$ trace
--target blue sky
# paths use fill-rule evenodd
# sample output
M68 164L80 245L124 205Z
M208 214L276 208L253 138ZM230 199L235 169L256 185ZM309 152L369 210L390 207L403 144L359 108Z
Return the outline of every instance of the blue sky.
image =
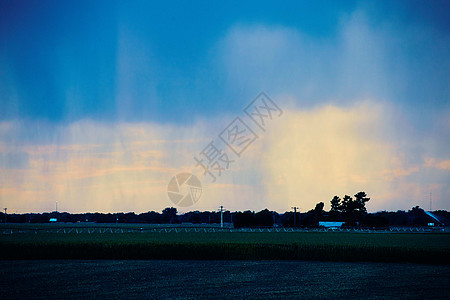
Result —
M409 209L413 204L422 205L430 190L435 190L438 208L450 209L449 188L450 34L449 1L284 1L280 3L265 1L184 2L178 1L13 1L0 1L0 173L4 178L0 191L0 201L19 210L49 210L54 199L96 198L98 206L67 204L68 211L97 210L104 206L111 210L135 210L158 209L171 205L162 195L167 177L178 169L188 168L191 158L261 91L265 91L288 112L276 136L307 120L322 120L311 126L311 147L334 138L324 134L324 118L341 120L340 116L348 114L356 120L352 125L340 120L336 127L351 131L367 121L358 117L359 111L366 112L371 122L360 137L358 132L337 144L367 138L366 144L375 140L383 144L383 154L378 157L385 169L373 170L360 182L360 171L352 169L345 183L335 191L354 194L383 173L387 184L376 185L375 196L385 200L371 209ZM223 188L234 191L230 197L238 198L229 209L260 208L288 209L295 197L287 195L287 203L273 203L259 192L277 170L273 165L262 169L259 160L271 155L275 161L282 155L262 143L241 169L235 169ZM126 192L124 186L108 196L118 201L101 207L100 195L111 178L95 183L89 174L101 169L117 175L116 181L125 186L151 178L160 198L148 205L145 192ZM50 201L29 198L35 187L22 185L26 178L40 186L44 180L49 187L42 192ZM160 170L141 170L136 166L143 161L118 158L124 152L159 165ZM86 183L64 171L75 163L80 164ZM216 192L197 209L213 207L224 201ZM328 195L317 190L308 191L312 202L328 201ZM95 143L111 160L98 166L99 150L88 150ZM157 141L171 142L185 140L179 148L157 146ZM344 168L339 158L329 159L330 167ZM283 138L276 139L269 134L264 142L276 146ZM52 184L54 174L67 174L62 182ZM129 138L125 132L139 132L146 127L146 133ZM237 197L241 187L250 193L246 199ZM307 180L314 181L321 176L311 171ZM355 157L371 161L370 157L357 152ZM280 189L289 190L292 183L288 180ZM303 144L292 143L300 153ZM138 147L146 138L149 144L143 148ZM401 195L406 190L415 190L414 194ZM153 150L156 157L142 155ZM260 202L253 202L247 198L263 198ZM124 164L130 168L125 171L117 166ZM235 185L243 179L246 187ZM316 165L310 165L311 170L321 169ZM356 190L344 191L344 185ZM15 204L14 199L22 199L20 204ZM285 170L287 176L294 170Z
M189 121L193 114L207 114L220 110L235 111L240 109L240 102L256 93L252 90L237 90L230 87L227 78L216 66L217 43L233 26L258 26L291 28L313 40L334 39L337 34L340 22L358 9L363 9L369 24L374 27L388 26L399 32L395 38L406 41L393 40L394 45L386 44L385 48L396 47L387 62L407 70L409 83L399 88L398 102L422 104L427 97L427 108L448 104L448 65L435 61L431 51L441 51L440 56L448 54L448 45L432 45L420 43L425 37L417 37L417 41L409 41L403 34L413 28L420 32L424 27L434 34L448 36L449 22L445 17L448 6L445 1L419 2L409 1L393 3L380 1L376 3L353 1L320 1L312 3L304 1L287 1L281 4L270 2L225 2L214 4L209 1L191 3L174 1L162 2L138 1L131 3L108 1L71 1L1 1L1 43L2 81L6 82L2 96L2 119L25 117L58 121L74 120L86 117L108 120L119 118L130 120L154 120L161 122ZM321 101L336 95L336 88L333 82L322 82L331 88L329 94L320 95L309 101ZM121 71L118 63L123 57L125 65L135 69ZM263 86L269 93L278 87ZM119 111L121 101L127 102L123 111ZM121 94L119 81L123 82L125 91ZM68 99L67 93L70 89L73 98ZM426 71L435 73L422 76ZM8 83L14 87L14 93Z

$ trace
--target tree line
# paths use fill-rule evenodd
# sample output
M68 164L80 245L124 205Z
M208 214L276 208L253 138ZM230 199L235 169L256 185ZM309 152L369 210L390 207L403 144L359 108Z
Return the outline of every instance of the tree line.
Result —
M381 227L396 226L426 226L430 219L419 206L414 207L408 211L401 210L394 212L385 211L368 214L365 205L370 199L365 192L358 192L352 197L346 194L342 199L337 195L330 200L331 211L325 211L323 202L317 203L314 208L308 211L295 213L291 211L280 213L266 209L258 212L248 210L243 212L239 211L234 212L224 211L223 220L227 226L232 225L237 228L244 227L270 227L274 226L285 227L319 227L319 221L343 221L345 226ZM137 214L133 212L125 213L91 213L73 214L65 212L16 214L7 214L7 223L48 223L51 218L55 218L59 222L126 223L169 224L202 224L206 225L217 224L221 222L221 211L193 211L178 215L177 209L173 207L164 208L161 213L153 211ZM433 213L446 222L450 220L450 213L442 210ZM0 213L0 222L4 223L5 217L4 213Z

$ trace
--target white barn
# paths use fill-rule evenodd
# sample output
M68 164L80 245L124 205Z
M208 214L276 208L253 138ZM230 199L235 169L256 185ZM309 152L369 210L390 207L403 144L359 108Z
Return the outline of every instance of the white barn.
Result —
M319 221L319 226L327 228L339 228L345 223L343 222L337 222L323 221Z

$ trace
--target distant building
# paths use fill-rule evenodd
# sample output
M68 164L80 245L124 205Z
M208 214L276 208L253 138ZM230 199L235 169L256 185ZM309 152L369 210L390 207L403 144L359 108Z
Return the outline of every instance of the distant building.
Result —
M52 222L57 222L57 218L50 218L49 221Z
M331 228L339 228L345 223L343 222L337 222L323 221L319 221L319 225L320 227Z
M444 225L444 223L440 221L436 215L429 211L424 211L425 214L429 217L430 217L430 221L428 222L428 226L433 227L437 225L445 226ZM430 222L431 221L433 222Z

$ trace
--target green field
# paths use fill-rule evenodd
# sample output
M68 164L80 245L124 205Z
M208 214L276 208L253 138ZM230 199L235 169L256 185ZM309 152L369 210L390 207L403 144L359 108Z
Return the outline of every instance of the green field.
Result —
M56 233L55 229L62 225L50 224L41 225L30 224L19 226L23 231L0 235L0 282L2 299L27 298L156 298L309 298L395 298L446 299L450 272L450 233L372 233L350 232L186 232L182 230L165 232L137 231L129 233L125 229L136 228L150 229L155 225L138 225L104 224L99 227L124 229L124 233L88 233L84 225L74 225L78 229L84 228L82 233ZM74 228L69 223L65 228Z
M27 231L23 233L5 234L0 235L0 259L178 259L201 260L292 260L339 261L394 262L428 263L445 265L450 264L450 234L444 233L378 233L342 232L177 232L149 232L119 233L56 233Z

